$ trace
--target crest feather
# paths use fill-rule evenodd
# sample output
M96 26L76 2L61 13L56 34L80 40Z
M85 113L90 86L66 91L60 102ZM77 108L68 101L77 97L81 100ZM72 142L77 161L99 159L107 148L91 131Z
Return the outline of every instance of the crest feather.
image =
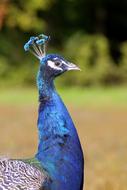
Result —
M29 51L33 54L40 60L44 57L45 57L46 53L45 49L46 47L47 42L49 41L50 37L43 34L42 34L37 37L33 37L35 36L30 37L29 41L24 45L24 47L25 51Z

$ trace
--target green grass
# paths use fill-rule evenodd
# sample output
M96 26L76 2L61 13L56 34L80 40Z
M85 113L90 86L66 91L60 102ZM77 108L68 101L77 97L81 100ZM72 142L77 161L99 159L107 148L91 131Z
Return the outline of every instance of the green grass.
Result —
M113 88L83 88L85 89L78 88L58 89L59 93L63 99L65 103L72 105L81 106L98 107L102 108L103 107L114 107L127 108L127 88L125 87L115 87ZM7 105L5 104L16 105L33 104L33 105L37 104L38 98L38 93L36 88L13 88L15 89L9 88L11 89L1 89L0 94L0 104Z

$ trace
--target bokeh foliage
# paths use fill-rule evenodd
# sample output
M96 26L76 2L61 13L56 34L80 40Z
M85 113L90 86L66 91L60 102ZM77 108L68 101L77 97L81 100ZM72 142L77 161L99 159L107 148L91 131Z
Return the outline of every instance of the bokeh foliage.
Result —
M37 61L33 56L25 53L23 49L23 45L31 35L36 35L43 32L51 36L51 40L49 52L56 52L60 53L76 64L80 65L82 72L75 73L75 81L74 78L74 74L67 74L65 78L61 78L62 84L71 85L87 86L96 85L110 85L127 84L127 65L126 61L127 53L127 34L126 36L127 28L127 23L125 22L127 17L127 4L124 0L118 1L94 0L96 1L88 0L66 0L62 1L58 0L29 0L25 1L19 0L0 0L0 43L1 41L0 50L0 85L2 85L3 81L10 84L26 84L30 85L33 83L35 76L35 72L38 66Z

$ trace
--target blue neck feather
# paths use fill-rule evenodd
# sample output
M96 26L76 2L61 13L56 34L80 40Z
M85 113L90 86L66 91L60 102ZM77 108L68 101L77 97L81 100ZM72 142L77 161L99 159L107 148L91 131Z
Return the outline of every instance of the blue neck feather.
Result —
M42 166L46 169L50 176L52 181L49 189L54 190L82 190L83 178L83 155L81 147L77 133L71 118L65 106L56 91L52 79L47 79L44 75L42 79L42 74L39 70L37 82L38 80L39 97L40 101L39 112L38 122L39 138L39 142L38 151L35 157L41 162Z

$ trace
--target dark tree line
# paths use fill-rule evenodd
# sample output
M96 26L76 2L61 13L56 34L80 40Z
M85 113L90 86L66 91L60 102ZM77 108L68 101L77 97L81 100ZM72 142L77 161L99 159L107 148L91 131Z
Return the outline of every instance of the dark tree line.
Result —
M66 39L76 32L81 31L85 33L90 34L100 33L105 35L109 39L111 47L112 55L117 59L118 54L117 50L119 49L119 43L123 42L123 41L127 40L127 1L125 0L77 0L46 0L48 1L40 0L38 1L34 0L30 1L30 0L25 1L19 0L0 0L0 23L1 33L5 32L5 30L9 30L13 28L16 31L21 33L21 35L24 35L24 32L31 33L35 33L43 31L49 33L53 36L54 42L56 45L60 43L63 44L65 39ZM33 22L31 21L33 17Z

